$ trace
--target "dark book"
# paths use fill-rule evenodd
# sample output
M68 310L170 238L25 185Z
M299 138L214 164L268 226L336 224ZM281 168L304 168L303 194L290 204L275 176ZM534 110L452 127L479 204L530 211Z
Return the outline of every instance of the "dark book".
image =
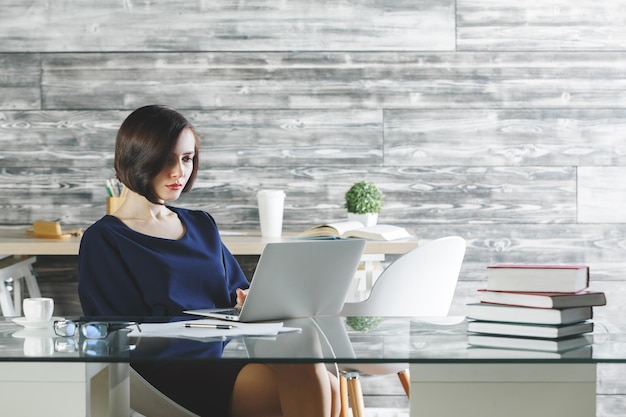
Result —
M496 291L529 292L551 292L574 293L584 290L589 286L589 267L582 265L535 265L513 264L500 264L487 266L487 290Z
M561 308L591 306L601 306L606 305L606 297L603 292L591 291L584 291L576 293L559 293L537 292L510 292L500 291L478 290L481 298L480 301L486 303L490 303L511 305L542 308Z
M546 324L559 325L579 322L591 319L593 315L592 307L578 307L559 309L535 308L483 303L473 303L468 305L468 318L476 320L519 323L525 323Z

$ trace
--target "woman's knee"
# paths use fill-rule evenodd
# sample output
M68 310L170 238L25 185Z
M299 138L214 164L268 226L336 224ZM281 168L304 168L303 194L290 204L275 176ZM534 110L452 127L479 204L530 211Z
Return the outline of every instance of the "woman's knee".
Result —
M240 417L256 415L279 415L281 407L279 399L279 382L276 373L270 366L263 364L249 364L243 367L236 379L231 401L231 412L234 417Z

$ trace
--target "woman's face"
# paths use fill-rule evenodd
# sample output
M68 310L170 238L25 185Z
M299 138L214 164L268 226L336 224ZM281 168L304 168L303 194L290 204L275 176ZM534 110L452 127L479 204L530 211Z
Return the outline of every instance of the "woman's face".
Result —
M193 159L195 152L195 138L192 132L188 129L184 129L178 138L177 143L172 154L166 163L164 168L154 179L152 183L156 195L161 202L172 201L178 199L192 172L193 166Z

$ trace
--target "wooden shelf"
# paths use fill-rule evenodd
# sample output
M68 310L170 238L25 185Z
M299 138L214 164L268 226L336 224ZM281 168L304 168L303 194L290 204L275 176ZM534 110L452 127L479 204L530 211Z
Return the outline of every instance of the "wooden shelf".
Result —
M47 239L28 236L25 229L0 228L0 254L15 255L77 255L79 250L80 237L71 237L67 239ZM224 231L222 237L223 242L234 255L259 255L267 243L274 242L281 242L294 240L298 232L285 232L281 238L262 238L259 231ZM389 241L368 241L366 246L365 253L372 254L403 254L416 247L419 243L415 237L407 240Z

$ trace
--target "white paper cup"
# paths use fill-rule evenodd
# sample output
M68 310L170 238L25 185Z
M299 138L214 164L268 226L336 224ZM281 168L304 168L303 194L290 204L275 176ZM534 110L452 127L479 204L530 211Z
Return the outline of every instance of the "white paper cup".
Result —
M282 233L283 213L284 207L285 193L281 190L262 190L257 193L257 197L259 214L261 233L262 237L280 237Z
M24 299L22 305L25 318L29 321L38 322L49 321L52 316L54 308L54 302L52 298L45 298L41 297L39 298L28 298Z

